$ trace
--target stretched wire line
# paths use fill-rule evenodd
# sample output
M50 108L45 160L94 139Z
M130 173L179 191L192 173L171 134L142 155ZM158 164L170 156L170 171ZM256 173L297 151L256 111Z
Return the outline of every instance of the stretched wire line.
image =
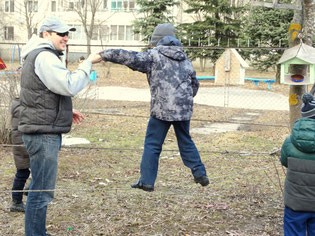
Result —
M286 125L277 124L279 125L277 125L269 123L265 124L245 122L236 122L221 120L215 120L197 119L192 119L191 122L197 121L200 122L208 122L225 123L229 123L245 125L265 126L270 127L283 127L287 128L290 126ZM137 115L131 114L133 115L123 114L118 114L106 113L98 111L94 111L90 112L87 113L91 114L106 115L113 116L125 117L140 118L146 118L147 120L148 116L146 115Z
M255 152L247 151L249 152L243 151L240 152L236 151L230 151L226 150L222 151L199 150L198 149L199 153L218 154L232 154L244 156L255 156L266 155L270 155L273 153L271 152ZM62 146L62 149L71 149L90 150L100 150L119 151L133 151L142 152L143 150L144 149L134 148L125 148L105 147L93 147L75 146ZM0 144L0 147L8 148L15 147L20 147L24 145L3 144ZM179 152L179 150L177 149L163 149L163 152Z

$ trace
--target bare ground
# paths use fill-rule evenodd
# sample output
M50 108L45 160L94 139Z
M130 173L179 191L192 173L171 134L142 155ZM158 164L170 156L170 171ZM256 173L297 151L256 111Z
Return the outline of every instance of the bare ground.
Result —
M87 101L83 103L77 102L86 116L84 123L73 127L70 135L74 137L86 137L92 144L69 147L63 147L60 153L58 181L55 200L49 205L47 219L47 230L54 235L216 235L243 236L282 235L282 216L283 206L282 191L285 172L278 160L278 155L269 155L281 146L283 139L289 132L287 126L288 114L280 112L257 111L260 115L255 121L245 124L246 128L231 132L203 134L192 134L193 138L199 150L211 181L210 186L204 187L195 184L189 170L183 165L178 152L176 139L172 130L168 133L161 156L158 177L155 191L151 193L131 189L129 185L139 178L139 167L150 104L138 102L99 101ZM0 208L0 235L23 235L24 215L20 213L11 213L8 209L11 201L10 192L15 169L10 147L1 147L0 152L0 197L1 201ZM106 70L97 69L100 77L98 85L113 85L137 87L147 86L143 75L120 67L116 68L105 65ZM238 109L228 109L196 105L191 125L192 129L205 126L214 121L230 121L231 117L246 111ZM287 89L275 84L272 89L285 94ZM258 87L248 83L250 89L267 89L262 86ZM204 81L201 86L213 86L210 81Z

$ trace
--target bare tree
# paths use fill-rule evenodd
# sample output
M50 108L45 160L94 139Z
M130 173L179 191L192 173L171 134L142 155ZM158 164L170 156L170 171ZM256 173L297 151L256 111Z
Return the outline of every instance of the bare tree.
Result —
M18 29L22 27L26 27L27 37L29 40L37 27L39 22L43 19L47 10L48 5L42 1L30 0L17 0L13 1L13 0L8 1L0 0L0 4L4 7L1 8L3 13L1 23L3 26L3 19L5 19L5 23L13 25Z
M48 9L48 5L47 2L43 1L31 0L22 0L22 1L18 7L21 9L21 13L25 19L25 24L27 31L27 36L29 40L33 34L38 32L34 32L35 29L37 29L39 22L42 21L45 16L45 11L46 13Z
M77 4L74 6L74 10L78 15L82 24L86 36L87 44L87 53L90 54L91 52L91 41L95 30L97 25L96 22L96 14L99 9L100 9L101 5L103 2L103 0L81 0L75 3Z
M38 10L38 5L37 7L38 1L33 1L23 0L23 1L20 6L20 7L22 10L23 15L24 15L27 32L27 36L29 40L30 39L33 33L34 28L38 28L37 27L38 22L34 22L34 16Z

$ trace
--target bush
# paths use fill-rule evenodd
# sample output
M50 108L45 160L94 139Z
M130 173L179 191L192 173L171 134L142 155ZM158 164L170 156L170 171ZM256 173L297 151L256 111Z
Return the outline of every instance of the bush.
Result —
M0 143L3 144L10 144L11 142L10 138L11 124L11 116L10 112L11 104L13 98L18 97L19 93L20 79L20 72L18 71L10 71L4 70L6 71L1 71L0 76Z

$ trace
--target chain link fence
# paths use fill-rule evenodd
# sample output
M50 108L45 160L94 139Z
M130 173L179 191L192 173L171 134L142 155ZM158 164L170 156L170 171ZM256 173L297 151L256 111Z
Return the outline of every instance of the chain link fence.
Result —
M200 80L200 89L194 101L197 105L204 106L208 106L222 112L218 116L215 111L204 115L204 120L209 122L209 127L219 124L226 127L224 130L235 129L249 125L260 126L274 126L289 127L289 104L288 102L289 86L284 84L279 84L275 82L275 72L271 71L262 73L256 71L251 68L246 69L243 83L237 84L230 84L230 78L224 78L224 81L218 85L214 77L214 66L209 64L206 71L202 72L198 70L198 62L194 62L198 77ZM146 82L145 75L134 74L126 67L114 65L110 63L105 63L93 66L98 78L96 82L91 85L74 98L75 108L92 110L96 100L121 100L149 102L150 98L150 94ZM0 44L0 56L7 64L8 68L0 73L0 86L1 115L0 120L1 134L3 137L11 125L8 121L9 113L8 109L12 98L18 95L19 79L20 55L22 45ZM80 57L87 57L80 46L73 46L69 45L67 65L70 70L75 69L79 62ZM134 86L135 77L145 77L140 79L143 84ZM0 142L6 142L6 138L2 137ZM104 49L94 47L92 51ZM200 130L197 132L204 132Z

